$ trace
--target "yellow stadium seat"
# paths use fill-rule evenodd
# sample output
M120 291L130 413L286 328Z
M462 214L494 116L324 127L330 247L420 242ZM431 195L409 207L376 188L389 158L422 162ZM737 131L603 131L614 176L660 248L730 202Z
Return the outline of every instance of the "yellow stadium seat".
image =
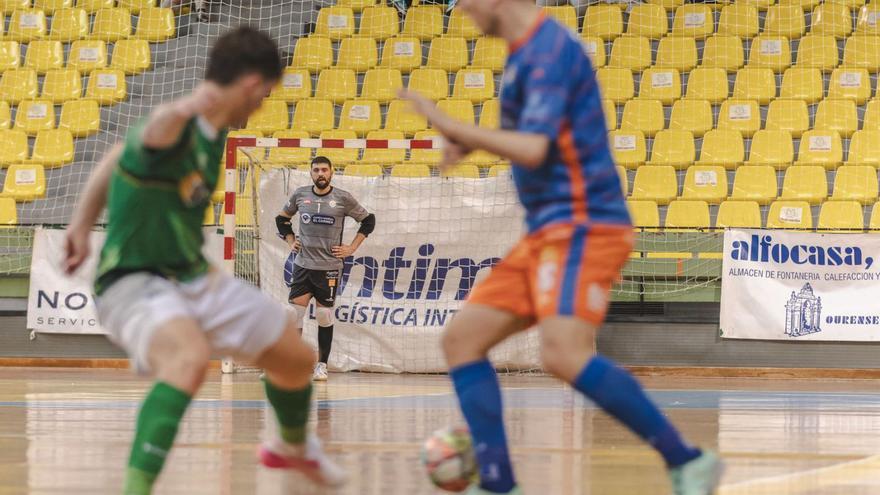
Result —
M610 100L617 104L623 103L633 98L635 92L632 71L628 69L611 67L604 67L596 70L596 75L601 91L602 97Z
M344 174L349 176L360 177L382 177L384 172L382 166L378 164L370 164L358 163L356 164L352 164L345 168Z
M584 49L587 54L594 69L603 67L607 64L605 49L605 45L601 38L593 36L583 36L581 40Z
M361 36L369 37L378 40L384 40L396 36L400 29L397 10L392 7L384 6L371 6L362 10L358 34Z
M804 133L800 140L799 155L797 164L808 165L820 165L826 168L831 169L837 168L843 160L843 149L841 140L839 135L835 131L816 130L812 130Z
M338 6L351 8L355 12L362 12L364 9L371 8L377 4L377 0L338 0L334 3Z
M731 5L727 5L722 8L719 20L718 29L718 34L748 39L752 38L758 34L759 30L759 20L758 9L754 6L742 2L738 2Z
M880 204L876 203L875 204L872 209L871 215L869 223L869 228L872 230L880 230Z
M762 223L760 208L758 203L754 201L725 201L720 204L716 221L716 228L748 228L761 229Z
M20 67L20 46L18 42L12 41L0 41L0 71L4 71L10 69L16 69Z
M431 43L428 56L427 67L443 69L449 72L454 72L464 67L468 64L468 52L466 39L460 38L435 38Z
M876 36L853 36L846 40L843 58L843 66L850 68L863 68L872 73L877 73L880 68L880 37Z
M398 178L426 178L431 176L431 171L429 166L425 164L407 163L395 165L391 169L391 177Z
M127 96L127 87L125 75L122 71L114 69L101 69L90 72L84 98L97 100L101 105L110 105L125 100Z
M796 66L808 68L815 68L819 69L823 72L829 72L838 66L839 59L837 43L833 36L821 35L816 35L811 33L801 39L798 48Z
M713 104L719 104L728 97L728 79L726 71L720 68L699 67L690 72L688 80L686 96L687 99L706 100Z
M451 99L447 100L442 100L438 102L438 108L446 113L456 120L464 122L468 124L474 124L475 120L475 115L473 105L470 101L459 99Z
M685 130L693 133L695 137L703 137L704 134L713 128L712 108L710 104L707 100L679 100L673 104L670 121L669 129L676 130Z
M659 39L667 33L668 29L668 19L665 10L660 5L644 4L639 4L632 7L628 20L626 33L629 35L642 36L653 39Z
M779 168L784 168L794 162L794 148L790 132L783 130L762 130L756 132L752 139L751 147L747 164L750 165L769 165Z
M383 46L381 63L383 67L399 69L403 74L407 74L422 65L422 51L420 41L413 37L397 37L388 39Z
M695 149L694 138L692 133L688 131L676 130L661 130L656 135L653 143L649 165L656 165L660 166L667 165L672 166L679 169L683 169L693 164L696 158Z
M786 200L793 200L806 201L812 205L819 204L825 200L828 196L828 186L825 169L820 166L812 166L801 166L791 167L786 171L783 185L781 199Z
M447 73L441 69L434 69L423 68L415 69L410 75L408 89L417 91L424 96L435 101L442 99L447 98L449 89Z
M416 6L410 8L407 12L402 33L409 36L414 36L423 41L429 40L440 37L443 33L443 18L442 11L434 6Z
M660 227L659 214L657 203L655 201L643 200L628 200L627 205L632 221L634 227L640 228L655 229Z
M801 100L786 100L778 99L770 102L766 120L765 129L770 130L785 130L790 132L794 138L798 138L805 131L809 128L809 116L807 106L805 102Z
M606 125L607 130L612 130L617 129L617 114L616 105L612 101L607 99L603 99L602 102L603 109L603 113L605 117Z
M89 20L88 15L84 9L78 8L74 9L66 8L55 12L52 19L51 31L46 39L68 42L84 39L88 36L89 28Z
M302 99L306 99L312 97L312 82L311 77L307 69L298 69L287 66L284 71L278 85L271 91L270 98L279 99L290 102L298 101Z
M312 149L300 147L274 147L269 149L268 156L268 163L273 166L277 166L292 167L308 163L311 159L312 155ZM306 139L310 137L308 132L291 130L281 130L272 134L272 137L278 139Z
M694 38L688 37L673 37L669 36L660 40L658 49L656 62L654 67L675 69L684 72L691 71L697 64L697 48Z
M255 131L264 134L270 134L278 130L287 129L289 124L288 107L284 101L276 100L264 100L261 107L248 119L246 129L250 131Z
M403 88L402 76L399 70L393 69L378 68L369 70L364 76L361 97L367 99L371 99L376 100L383 104L387 103L397 97L397 92Z
M28 137L26 133L20 130L0 129L0 168L15 163L25 162L28 157Z
M778 188L776 170L771 166L746 166L738 168L735 175L731 199L736 200L753 201L763 205L768 204L777 198Z
M665 222L665 228L680 229L686 230L707 228L711 227L709 210L707 202L694 200L685 200L684 199L671 201L667 210Z
M82 91L81 77L78 71L70 69L50 70L44 78L41 95L42 99L49 100L56 104L61 104L67 101L74 100L80 98Z
M32 69L41 75L50 70L62 68L64 63L63 54L63 47L61 41L35 40L27 44L27 51L25 59L25 68Z
M719 203L727 197L728 186L726 170L720 166L709 166L695 165L688 168L686 174L683 187L682 198L685 199L706 201L711 204L715 204Z
M43 10L48 15L53 15L58 11L73 8L74 4L74 0L34 0L33 5L34 9Z
M99 40L79 40L73 42L68 57L67 67L84 73L88 73L96 69L104 69L107 65L107 56L106 43Z
M670 166L645 166L637 168L630 198L634 200L647 200L654 201L661 205L667 204L678 196L678 185L674 168Z
M870 76L866 69L850 68L839 68L833 70L830 81L828 92L828 98L841 99L849 99L853 100L860 105L865 103L871 95L871 87Z
M441 158L442 152L440 149L412 149L407 162L422 164L435 164L439 162ZM436 131L430 130L420 131L415 133L414 139L419 140L430 140L435 141L440 139L440 137Z
M742 40L738 37L717 35L709 38L705 41L702 59L702 66L723 69L728 72L733 72L744 66L744 53Z
M325 156L330 160L334 167L344 167L354 162L358 161L360 149L355 148L320 148L316 150L316 156ZM357 139L358 135L354 131L338 129L323 131L320 135L321 140L336 140Z
M855 201L865 204L871 204L878 200L878 185L877 170L874 166L866 165L846 165L838 168L835 174L833 193L831 199L836 200L848 200Z
M570 5L564 5L562 6L544 6L543 10L545 14L554 19L564 26L576 32L578 29L577 13L574 7Z
M852 18L850 10L846 5L834 2L828 2L818 6L813 10L811 18L811 33L819 35L829 35L839 39L849 36L852 32Z
M461 37L470 40L476 39L481 37L482 33L469 16L459 9L455 9L449 14L448 23L446 31L446 36L455 37Z
M217 225L216 212L216 203L212 202L205 210L205 215L203 221L203 226L210 226Z
M381 129L381 112L378 102L371 100L350 100L345 102L342 108L339 125L339 129L355 131L360 137L370 131Z
M639 167L645 163L647 155L647 151L644 134L640 131L631 130L627 131L621 130L609 132L609 145L616 164L628 168L634 169Z
M461 163L448 170L444 171L441 175L446 178L454 178L477 179L481 178L479 168L477 165L470 163Z
M625 168L621 166L617 165L615 167L618 173L619 180L620 180L622 192L624 197L628 196L629 185L627 172Z
M858 116L855 103L851 100L847 100L825 99L819 103L816 113L814 125L814 129L828 131L835 131L845 138L849 138L856 131L858 124Z
M315 34L319 36L325 36L333 40L339 40L343 38L352 36L354 34L355 24L354 14L352 8L342 7L325 7L320 9L315 27Z
M135 15L139 15L144 10L156 7L156 0L117 0L117 7L129 9L130 12Z
M138 39L154 42L162 42L175 36L175 31L176 27L173 13L170 8L145 8L139 13L135 37Z
M90 36L91 39L96 39L111 42L121 39L128 38L131 34L131 13L126 9L113 8L111 9L101 9L95 13L92 30Z
M738 130L726 130L716 129L709 131L704 135L698 164L703 165L721 165L728 169L734 169L745 161L745 150L742 136Z
M2 13L7 15L12 13L16 10L22 10L31 8L31 4L30 0L2 0L0 3L0 10L2 10Z
M880 5L873 2L869 5L862 6L859 10L856 26L856 35L880 35L880 9Z
M77 0L76 7L86 10L90 14L95 12L101 9L112 8L114 7L115 1L113 0Z
M38 131L35 141L33 152L31 158L31 162L40 164L47 168L60 166L73 161L74 155L74 150L73 137L69 130L63 129L54 129Z
M855 132L852 136L848 154L847 165L869 165L876 168L880 166L880 130L876 129L864 129Z
M420 131L424 131L428 125L426 119L419 114L415 113L410 110L408 102L401 100L395 100L390 102L385 124L385 130L391 130L402 131L407 136L411 136Z
M708 5L702 4L686 4L676 9L673 21L671 34L677 36L699 39L703 39L714 33L714 16L712 10Z
M641 131L648 137L652 137L660 131L664 129L664 117L663 106L659 100L635 99L627 102L624 107L620 128L622 130L637 130Z
M673 11L679 7L685 4L685 0L650 0L646 3L656 4L664 8L665 10L669 11Z
M97 133L100 128L100 114L98 102L91 100L73 100L64 103L62 106L59 128L68 130L72 133L74 137L85 137Z
M405 161L406 150L402 149L380 148L366 148L363 153L360 163L375 164L386 166ZM404 133L400 131L378 130L380 131L372 131L367 134L367 139L388 140L401 140L405 138Z
M476 40L474 49L472 65L474 68L489 69L495 72L502 72L508 55L508 49L507 42L501 38L489 37L481 37ZM601 48L602 65L604 65L605 56L604 51L604 45L599 44L597 50ZM602 66L594 63L596 67Z
M313 136L319 135L322 131L334 128L334 108L332 102L325 100L315 100L308 99L297 102L291 128L295 130L304 131Z
M805 22L803 10L799 6L791 5L775 5L768 8L765 20L763 33L770 36L776 36L794 39L801 37L805 31Z
M777 0L779 5L787 6L791 6L800 8L802 12L807 12L811 10L819 4L822 0Z
M772 70L768 68L746 67L738 71L736 77L733 92L733 98L755 100L764 106L776 97L776 80Z
M487 177L509 176L511 172L511 166L508 164L497 164L490 166L487 173Z
M333 65L333 58L332 43L330 39L323 37L314 36L306 38L299 38L296 43L291 67L306 69L313 73L318 72Z
M652 68L646 70L642 75L639 94L639 99L652 99L657 100L666 105L670 104L681 97L681 82L679 72L674 69L666 69Z
M12 69L4 72L0 78L0 99L10 103L15 104L23 100L32 99L36 97L37 93L37 73L32 69Z
M342 69L349 69L359 72L364 72L376 66L378 62L377 47L375 39L364 37L356 37L354 38L345 38L340 43L337 58L336 67Z
M456 98L468 99L475 103L480 103L494 97L495 91L494 77L492 71L488 69L462 69L456 74L453 92L453 97Z
M8 103L4 101L0 101L0 129L9 129L12 123L10 107Z
M792 53L788 39L781 36L768 36L763 34L753 39L749 56L748 65L752 67L764 67L772 69L775 72L782 72L791 65L791 53Z
M744 137L750 137L761 128L761 117L758 102L754 100L730 99L723 102L720 108L718 119L717 128L721 130L733 130L741 132Z
M787 99L799 99L804 101L808 104L814 104L823 98L824 88L821 70L814 68L807 68L793 67L786 70L784 75L780 92L780 98Z
M612 40L622 34L624 28L623 15L619 7L602 3L590 5L587 9L583 20L582 31L586 36L595 36L607 41Z
M618 38L613 42L609 64L610 67L626 68L636 72L639 72L651 66L652 53L650 40L646 37L640 36L624 36Z
M867 105L865 111L862 126L863 129L872 129L876 130L880 129L880 100L871 100Z
M813 228L813 220L809 202L803 201L791 201L781 200L779 201L774 201L770 206L767 219L766 228L771 229L795 229L808 230Z
M498 129L500 125L500 105L498 99L491 99L483 102L479 119L479 127L491 129Z
M123 71L127 75L133 75L141 73L150 68L151 64L151 54L149 44L146 40L139 39L137 40L120 40L115 43L112 52L110 68Z
M37 199L44 198L46 194L46 188L45 171L41 165L33 164L14 164L9 166L4 183L3 196L7 198L11 198L19 202L30 201Z
M9 40L24 42L45 38L47 31L47 26L45 14L42 10L16 10L11 17L8 30L5 37Z
M821 205L817 226L818 229L825 229L838 231L843 230L849 231L854 230L860 231L864 230L864 216L862 206L858 201L827 201Z
M357 78L355 72L349 69L324 69L320 74L318 78L315 94L315 98L329 100L336 104L339 104L349 99L354 99L357 95Z

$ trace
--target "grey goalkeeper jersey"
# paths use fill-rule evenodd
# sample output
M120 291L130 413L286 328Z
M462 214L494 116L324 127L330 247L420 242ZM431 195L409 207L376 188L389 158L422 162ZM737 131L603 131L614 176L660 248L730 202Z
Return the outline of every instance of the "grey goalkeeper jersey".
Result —
M297 237L302 245L295 257L295 264L307 269L320 270L342 270L344 261L333 256L331 248L343 244L344 219L347 215L360 223L369 214L349 192L334 187L324 195L316 195L312 186L302 186L295 191L284 207L284 212L291 216L293 226L297 220L299 227Z

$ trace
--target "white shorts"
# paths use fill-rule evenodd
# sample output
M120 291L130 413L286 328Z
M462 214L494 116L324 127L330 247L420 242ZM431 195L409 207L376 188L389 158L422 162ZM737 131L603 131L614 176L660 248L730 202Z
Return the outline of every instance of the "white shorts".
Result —
M214 271L189 282L175 282L153 274L140 272L127 275L112 284L96 301L100 323L110 334L111 340L124 349L132 361L132 366L138 373L147 374L151 371L147 358L153 335L162 325L175 318L187 317L196 320L206 335L213 351L220 355L233 357L246 361L253 361L280 339L287 325L288 315L284 307L268 298L256 288L218 271Z

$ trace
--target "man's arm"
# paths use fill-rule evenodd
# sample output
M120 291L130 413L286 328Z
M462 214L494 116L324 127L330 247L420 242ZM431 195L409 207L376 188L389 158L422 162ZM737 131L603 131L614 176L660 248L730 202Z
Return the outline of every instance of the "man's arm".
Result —
M174 147L179 141L184 128L190 120L215 104L220 98L220 89L214 83L204 82L197 87L193 93L180 99L160 106L152 112L142 130L141 138L144 148L152 150L164 150Z
M347 200L348 206L346 215L353 218L360 223L359 229L352 242L348 245L333 246L331 249L333 255L338 258L343 259L353 254L361 245L368 236L374 231L376 223L376 219L374 214L370 213L358 203L356 199L349 194Z
M293 231L292 222L292 217L297 213L296 192L285 205L280 213L275 217L276 226L279 237L285 240L294 252L299 251L299 243Z

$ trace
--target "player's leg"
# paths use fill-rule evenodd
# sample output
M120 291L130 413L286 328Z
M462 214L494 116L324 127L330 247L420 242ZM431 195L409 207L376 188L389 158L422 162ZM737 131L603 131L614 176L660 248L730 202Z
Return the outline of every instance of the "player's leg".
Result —
M313 282L315 302L315 315L318 326L318 342L319 358L314 370L313 379L317 381L328 380L328 371L327 367L332 346L334 326L334 307L339 274L338 269L329 271L313 271Z
M304 319L307 314L307 307L313 296L313 292L309 275L310 271L298 265L294 265L291 284L288 299L290 307L293 312L293 320L300 335L302 334L303 325Z

